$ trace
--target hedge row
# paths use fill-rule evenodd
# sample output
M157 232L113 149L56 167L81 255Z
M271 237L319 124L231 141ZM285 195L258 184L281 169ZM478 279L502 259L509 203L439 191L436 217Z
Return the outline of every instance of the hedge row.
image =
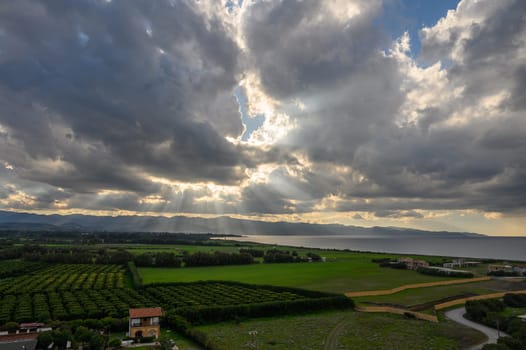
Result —
M139 272L134 262L133 261L129 261L127 265L129 273L130 273L132 283L135 288L140 288L143 284L142 277Z
M344 296L333 296L324 298L310 299L302 299L298 300L248 304L221 306L199 307L186 307L174 309L173 312L181 316L194 325L198 325L210 323L214 323L241 318L254 318L274 316L289 314L298 314L333 309L350 309L354 308L354 304L352 300Z

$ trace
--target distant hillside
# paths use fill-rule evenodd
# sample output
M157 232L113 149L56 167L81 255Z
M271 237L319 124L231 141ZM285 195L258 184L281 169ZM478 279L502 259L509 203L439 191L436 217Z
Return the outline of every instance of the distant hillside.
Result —
M341 235L375 237L383 236L408 237L420 236L431 237L466 237L483 236L475 233L451 232L436 232L393 227L374 227L370 228L332 224L288 223L290 222L267 222L235 219L225 216L211 219L180 216L168 217L140 216L119 216L115 217L107 216L72 215L39 215L35 214L0 211L0 230L44 231L67 230L81 231L148 232L177 232L200 233L208 232L220 234L253 235Z

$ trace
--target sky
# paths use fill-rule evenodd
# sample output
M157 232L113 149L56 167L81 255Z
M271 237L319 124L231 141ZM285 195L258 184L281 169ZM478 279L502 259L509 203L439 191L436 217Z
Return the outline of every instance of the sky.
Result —
M494 235L526 235L526 2L521 0L464 0L460 1L394 0L254 1L182 0L59 0L53 1L21 0L0 3L0 209L21 212L108 215L181 215L211 217L224 215L257 220L345 224L363 226L396 226L432 230L468 231Z

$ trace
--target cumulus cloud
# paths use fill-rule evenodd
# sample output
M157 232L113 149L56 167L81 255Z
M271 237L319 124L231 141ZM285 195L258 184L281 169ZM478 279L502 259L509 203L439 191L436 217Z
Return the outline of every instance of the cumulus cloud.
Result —
M378 29L371 25L376 8L361 13L342 22L313 2L262 2L249 10L245 25L255 69L259 71L265 93L277 100L298 125L281 143L303 153L313 162L294 175L280 174L281 181L269 181L268 187L288 189L279 191L282 199L296 199L290 190L299 187L306 193L313 187L334 204L327 209L376 211L393 217L392 210L399 210L398 217L416 213L412 209L461 209L472 208L484 211L511 211L524 209L524 182L521 178L526 168L523 139L526 134L523 100L524 68L526 61L525 26L522 16L524 4L520 1L486 2L462 1L456 10L451 11L435 25L421 31L422 55L415 60L409 55L410 44L407 34L384 51L385 41ZM300 111L291 107L298 99L303 107ZM317 180L332 177L325 187ZM336 176L346 166L346 177ZM312 169L324 167L323 173Z
M526 5L522 0L482 1L464 0L435 24L420 30L421 54L414 58L408 33L393 42L377 20L384 4L380 1L247 1L238 6L215 1L54 1L22 0L0 6L0 160L4 165L0 203L6 208L65 208L227 214L287 214L349 212L354 219L377 218L425 220L424 211L461 210L508 213L523 212L526 207L526 101L523 94L526 86ZM244 92L248 116L261 115L265 121L245 142L240 139L245 129L234 89Z
M24 0L0 7L2 52L0 59L1 125L6 134L1 145L3 157L12 164L22 177L57 185L61 183L77 190L121 187L136 191L148 191L141 173L193 181L202 179L221 182L236 182L243 178L244 152L225 140L225 136L237 136L242 130L237 104L231 93L237 82L239 51L220 18L204 18L195 4L184 1L177 2L121 1L47 2Z

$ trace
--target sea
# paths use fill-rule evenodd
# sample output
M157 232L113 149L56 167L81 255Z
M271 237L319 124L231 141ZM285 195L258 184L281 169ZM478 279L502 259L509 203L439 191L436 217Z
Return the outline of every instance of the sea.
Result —
M526 237L415 237L356 237L337 235L315 236L287 235L249 235L247 236L225 238L231 240L300 247L332 249L347 249L355 251L409 254L460 257L484 258L520 261L526 261Z

